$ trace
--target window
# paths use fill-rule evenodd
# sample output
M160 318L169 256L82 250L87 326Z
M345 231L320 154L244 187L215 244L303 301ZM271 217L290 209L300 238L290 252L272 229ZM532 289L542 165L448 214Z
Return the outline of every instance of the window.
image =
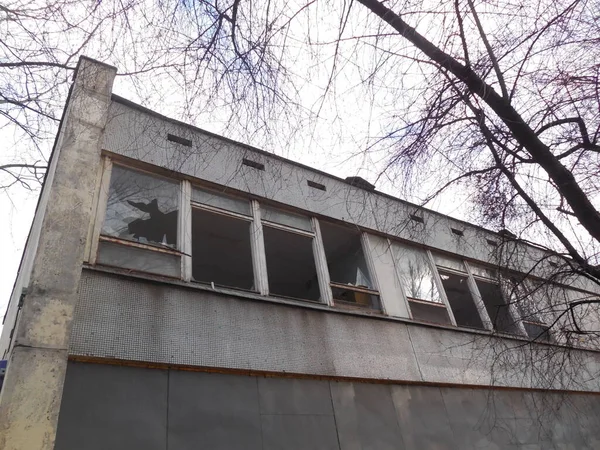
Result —
M490 320L492 326L495 330L508 333L517 334L521 333L520 328L519 319L511 304L500 285L500 278L497 270L473 264L469 264L472 273L478 290Z
M267 268L269 291L272 294L300 299L319 301L320 293L313 250L313 242L314 236L309 218L266 206L261 206L261 218L263 222L263 231Z
M249 202L241 199L194 188L192 192L192 277L194 281L250 290L255 289L250 238L250 228L251 222Z
M482 329L486 329L478 308L473 297L469 283L469 277L465 264L462 260L453 258L438 254L434 254L434 260L438 268L438 270L447 299L456 321L456 325L467 327Z
M493 326L495 330L515 334L519 334L518 324L511 314L510 307L505 300L498 283L476 279L475 281Z
M268 226L264 226L263 230L269 285L269 292L272 294L301 299L314 300L319 300L320 294L312 246L312 238Z
M175 248L177 244L178 212L179 204L179 184L154 176L122 167L113 164L105 217L101 232L104 235L141 243Z
M320 225L329 272L334 302L338 305L380 310L381 306L378 292L374 288L370 277L362 247L360 231L346 227L335 225L321 221Z
M451 324L450 319L435 282L427 254L424 250L412 247L399 243L393 243L392 247L396 262L396 268L404 292L407 297L413 318L419 320L436 323Z
M504 296L509 299L511 303L517 306L525 331L531 339L546 341L550 342L552 338L545 320L550 312L549 305L545 296L545 290L543 285L527 279L519 279L522 277L514 277L503 280Z
M178 245L179 184L162 178L113 164L112 168L104 220L101 229L101 233L96 262L100 264L180 278L181 270L181 261L179 253L175 249Z

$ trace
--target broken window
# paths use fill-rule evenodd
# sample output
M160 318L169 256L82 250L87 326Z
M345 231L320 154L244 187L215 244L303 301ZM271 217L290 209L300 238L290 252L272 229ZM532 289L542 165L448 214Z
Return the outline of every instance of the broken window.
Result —
M106 212L101 232L104 235L146 244L165 246L175 248L177 244L178 214L179 202L179 184L165 179L119 166L113 165L112 170Z
M398 275L405 294L407 296L413 319L437 323L450 324L450 319L435 282L428 255L424 250L396 242L392 246Z
M537 283L530 280L515 276L510 278L504 278L502 284L505 297L509 299L511 303L517 306L525 331L530 338L550 342L552 338L549 331L549 327L546 323L550 310L548 302L544 292L544 287L541 283Z
M476 284L493 326L495 330L515 334L519 334L519 329L516 321L511 314L510 305L506 302L499 284L494 282L475 279Z
M267 206L261 205L261 218L263 225L263 231L269 289L270 294L301 299L317 301L321 298L313 249L314 234L312 228L310 218L297 214Z
M334 300L335 304L380 310L381 306L378 292L375 290L368 271L361 241L361 231L352 228L335 225L325 222L321 222L321 230L331 283Z
M320 300L320 293L313 251L313 237L300 234L266 225L263 228L269 288L269 292L276 295L309 300Z
M192 211L192 276L194 281L212 283L219 285L250 290L254 289L254 279L250 238L250 229L251 221L236 217L194 207Z
M485 329L477 308L472 297L468 284L468 275L459 274L442 269L438 269L448 301L458 326L470 327L472 328Z

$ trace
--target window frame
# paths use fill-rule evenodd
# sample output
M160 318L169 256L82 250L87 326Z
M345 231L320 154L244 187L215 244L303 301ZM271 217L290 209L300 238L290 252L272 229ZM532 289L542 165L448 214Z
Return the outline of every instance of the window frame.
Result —
M98 264L98 255L101 242L110 242L121 246L141 249L159 253L174 255L180 257L180 275L176 278L183 279L184 270L184 258L189 255L184 237L186 232L184 216L186 212L188 203L184 194L183 181L143 169L134 164L129 164L119 161L114 161L110 156L103 156L102 173L98 188L93 230L91 234L91 242L87 259L90 264L94 265ZM174 184L179 185L178 194L177 239L175 248L147 243L138 242L113 236L102 234L102 228L105 220L111 180L114 166L156 178L164 179ZM162 276L173 278L172 276L132 269L124 269L144 273L149 273L154 276ZM111 267L121 267L107 264L101 264Z

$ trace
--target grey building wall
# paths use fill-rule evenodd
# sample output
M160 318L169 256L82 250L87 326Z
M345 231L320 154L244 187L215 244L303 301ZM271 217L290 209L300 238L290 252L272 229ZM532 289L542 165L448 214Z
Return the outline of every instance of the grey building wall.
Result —
M502 264L542 276L556 272L555 268L539 262L546 254L538 247L507 242L500 248L488 245L486 239L502 242L498 234L386 195L354 187L337 178L316 170L228 140L144 110L118 97L113 97L103 147L107 151L194 178L251 194L320 215L343 221L413 242L491 264ZM577 287L596 291L597 287L582 277L568 281ZM192 140L191 148L167 140L168 133ZM241 164L244 157L265 165L265 170L258 170ZM308 180L323 184L327 191L317 190L306 185ZM416 212L424 218L424 225L410 220L409 215ZM462 230L464 235L460 237L452 233L451 228Z
M600 403L596 395L525 392L520 391L358 383L302 379L254 377L250 376L138 368L71 362L68 367L55 450L127 450L134 449L157 450L316 450L405 450L600 449Z
M301 302L282 303L263 299L219 294L213 291L108 274L92 270L83 270L69 349L71 355L204 367L400 381L596 391L600 389L600 353L539 344L446 328L432 327L403 320L339 312Z

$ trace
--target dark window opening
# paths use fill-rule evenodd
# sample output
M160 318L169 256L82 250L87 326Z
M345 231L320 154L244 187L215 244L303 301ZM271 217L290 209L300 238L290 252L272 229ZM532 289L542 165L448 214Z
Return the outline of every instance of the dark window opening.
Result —
M486 282L481 280L476 280L476 284L478 288L487 311L493 326L495 330L515 334L519 333L518 328L511 314L509 307L504 298L500 287L498 284Z
M167 134L167 140L173 142L189 147L192 147L192 140L188 139L171 134Z
M453 228L451 228L452 233L458 236L463 236L464 234L465 233L461 230Z
M442 324L451 324L451 322L447 311L444 305L438 303L414 300L409 298L408 299L413 319L421 321Z
M340 284L344 284L369 289L373 289L362 248L361 239L359 230L349 228L335 225L325 222L321 222L321 229L324 247L331 281Z
M210 212L200 209L192 208L192 274L194 281L213 283L219 285L250 290L254 289L254 281L250 240L250 222L225 215Z
M263 230L270 294L309 300L320 300L320 293L313 253L312 237L302 235L270 227L264 225Z
M440 270L439 271L442 282L445 291L451 308L458 326L470 327L473 328L484 329L484 327L470 292L467 281L467 276L460 275Z
M148 244L176 247L177 239L179 192L179 184L119 166L114 164L112 171L105 217L101 232L105 235L138 242Z
M242 164L259 170L265 170L265 165L261 163L257 162L244 158L243 157Z
M498 246L498 243L495 241L490 239L486 239L487 243L491 246L496 247Z

